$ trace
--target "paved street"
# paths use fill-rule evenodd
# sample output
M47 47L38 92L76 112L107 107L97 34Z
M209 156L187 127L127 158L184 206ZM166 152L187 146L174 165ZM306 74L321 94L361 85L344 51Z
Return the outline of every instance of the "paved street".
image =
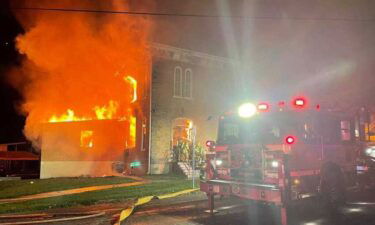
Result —
M197 193L185 195L170 199L160 200L155 200L148 204L138 207L133 215L132 215L122 224L131 225L147 225L151 224L160 225L234 225L242 224L257 225L266 225L277 224L278 216L277 211L264 206L247 206L235 199L216 199L216 205L217 213L213 216L204 211L207 209L207 202L203 193L197 192ZM327 212L317 204L313 202L303 204L292 212L291 221L290 225L328 225L332 224L359 225L375 224L375 196L370 190L363 192L350 192L348 198L348 204L340 209L335 215ZM105 215L79 220L48 223L57 225L80 224L91 225L93 224L100 225L110 224L114 222L113 218L120 212L117 210L107 210ZM0 224L11 221L0 220ZM25 219L19 219L14 221L25 221ZM96 209L96 213L100 210L100 206Z
M206 205L206 201L199 201L187 203L182 203L171 206L163 206L145 207L141 208L127 220L126 224L139 225L154 224L161 225L172 224L195 225L211 225L215 224L219 225L240 224L276 224L277 217L277 213L264 207L253 207L255 206L246 207L234 201L225 200L226 202L222 201L218 201L218 213L212 216L204 212ZM291 224L312 225L345 224L355 225L375 224L375 196L370 191L359 193L350 193L347 206L341 208L337 215L330 214L313 204L306 204L293 212Z

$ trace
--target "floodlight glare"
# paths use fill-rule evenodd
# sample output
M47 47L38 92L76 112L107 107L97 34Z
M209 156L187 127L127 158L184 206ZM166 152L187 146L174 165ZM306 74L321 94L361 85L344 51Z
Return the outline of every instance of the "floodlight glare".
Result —
M216 159L215 163L217 166L221 166L223 163L224 162L220 159Z
M271 162L271 166L274 168L277 168L279 165L278 161L275 160Z
M239 116L244 118L248 118L253 116L257 112L257 108L254 104L250 103L247 103L243 104L239 107L238 112Z

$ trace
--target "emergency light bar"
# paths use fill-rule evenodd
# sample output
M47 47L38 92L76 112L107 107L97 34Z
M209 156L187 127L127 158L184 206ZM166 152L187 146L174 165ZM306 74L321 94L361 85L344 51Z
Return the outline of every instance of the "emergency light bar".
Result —
M296 108L302 108L306 107L307 103L306 99L301 97L299 97L294 99L293 98L292 105Z
M270 107L268 103L259 103L257 107L258 111L264 112L268 111Z
M295 101L295 105L302 106L305 104L304 100L300 99L298 99Z
M251 103L245 103L241 105L238 109L238 115L243 118L249 118L253 116L258 113L271 111L270 110L271 106L272 105L266 102L261 102L255 105ZM304 109L308 107L308 102L305 97L296 97L291 100L290 104L293 108L298 109ZM275 104L275 108L278 108L278 111L282 111L287 110L290 108L285 108L286 106L286 102L284 101L280 101L277 103L277 107ZM321 106L318 104L314 106L316 110L320 110Z

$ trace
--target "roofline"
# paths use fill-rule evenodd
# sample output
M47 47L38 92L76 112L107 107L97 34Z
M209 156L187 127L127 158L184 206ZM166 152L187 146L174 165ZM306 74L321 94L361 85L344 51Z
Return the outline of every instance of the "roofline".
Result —
M205 53L177 47L172 46L164 44L154 42L150 44L151 51L152 49L153 56L157 57L170 59L170 60L183 62L208 66L212 65L231 66L238 64L238 61L229 58L221 57Z

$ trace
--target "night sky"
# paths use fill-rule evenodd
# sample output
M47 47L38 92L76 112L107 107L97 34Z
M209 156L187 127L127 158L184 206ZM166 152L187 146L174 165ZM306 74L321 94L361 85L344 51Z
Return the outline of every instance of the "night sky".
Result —
M238 72L242 79L238 79L243 93L240 97L251 95L263 97L288 96L298 92L305 92L317 99L332 102L344 103L350 107L357 108L364 105L375 106L375 62L375 0L360 0L347 2L339 0L291 0L276 4L272 1L252 1L248 0L230 1L207 1L185 0L183 4L174 0L158 0L158 4L146 9L140 0L130 0L132 11L217 15L251 15L254 19L235 19L188 17L150 17L155 25L151 41L235 59L248 66ZM22 57L15 49L14 38L24 31L9 8L9 1L15 4L16 0L0 0L0 143L6 143L25 140L22 133L25 117L19 114L15 107L23 101L20 94L6 82L7 71L19 64ZM103 2L99 0L89 0L96 3L95 8L100 8ZM52 4L60 1L47 1ZM39 1L28 1L37 4ZM281 17L291 18L285 20ZM258 19L264 17L269 19Z
M0 143L6 143L23 141L24 137L22 133L25 117L18 113L15 107L17 103L21 101L21 97L18 92L9 85L6 81L6 72L18 63L19 63L21 57L16 50L14 40L17 35L23 31L21 27L12 13L9 9L8 1L2 0L0 3L0 108Z

